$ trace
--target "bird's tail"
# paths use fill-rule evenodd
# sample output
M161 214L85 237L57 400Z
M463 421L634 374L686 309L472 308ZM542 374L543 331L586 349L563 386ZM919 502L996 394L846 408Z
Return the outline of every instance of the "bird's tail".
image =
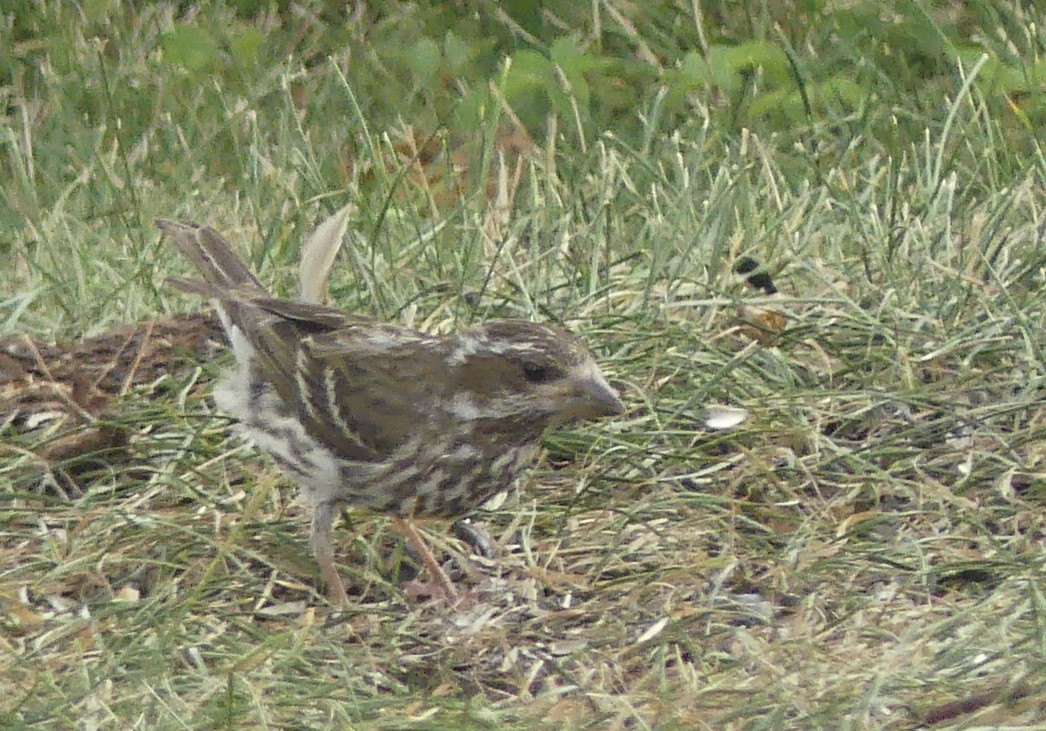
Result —
M266 296L266 289L216 230L210 227L202 227L194 223L181 223L160 219L156 224L203 276L204 282L172 277L168 281L174 286L181 290L219 299L229 298L232 289L258 296Z
M256 319L257 310L250 302L256 298L266 298L269 293L215 229L194 224L157 220L156 225L198 269L205 281L192 280L173 277L168 278L168 283L181 290L213 299L218 314L242 370L232 379L230 387L235 398L245 395L250 386L255 350L250 334Z

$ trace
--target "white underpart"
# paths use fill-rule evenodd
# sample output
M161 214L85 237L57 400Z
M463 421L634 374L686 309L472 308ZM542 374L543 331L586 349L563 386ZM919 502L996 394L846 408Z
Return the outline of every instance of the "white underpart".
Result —
M216 386L213 395L215 402L219 409L239 419L243 419L249 414L250 386L250 370L249 365L255 351L240 328L232 324L225 309L217 302L216 309L235 355L236 365L222 379Z
M313 468L313 478L303 488L303 498L307 503L316 504L329 501L338 496L340 484L340 462L331 451L321 445L307 433L300 421L289 416L273 416L281 411L277 397L271 390L262 394L263 403L251 407L251 362L256 352L239 327L232 324L223 308L219 304L217 311L236 357L236 364L217 384L213 393L215 405L222 411L240 421L237 430L241 436L263 451L293 463L298 459L290 445L296 444L302 447L301 452ZM269 417L264 430L250 422L261 413ZM276 435L290 435L290 440Z
M447 454L447 458L453 461L465 461L479 458L481 454L480 450L469 444L463 444Z
M472 421L479 418L480 412L471 396L464 392L460 392L455 394L450 403L449 412L456 418L461 421Z
M216 384L213 395L216 406L223 412L240 419L249 413L249 373L247 367L238 364Z
M216 308L219 318L228 337L236 358L238 364L245 368L249 363L255 352L253 347L248 340L242 330L231 322L226 311L220 304L216 302Z
M213 397L217 407L240 421L235 431L260 450L294 465L302 458L312 467L308 482L301 482L302 496L305 502L312 505L333 500L341 494L341 461L330 451L310 436L297 418L278 415L282 409L277 396L269 390L258 397L263 401L250 408L250 376L248 367L238 365L216 386ZM267 418L264 428L251 422L260 414ZM299 446L297 454L292 446Z

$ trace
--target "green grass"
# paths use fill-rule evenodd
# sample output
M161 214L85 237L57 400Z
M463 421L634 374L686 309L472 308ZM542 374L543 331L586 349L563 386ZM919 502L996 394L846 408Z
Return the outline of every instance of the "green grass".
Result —
M737 101L699 93L687 119L657 111L657 94L641 95L628 123L614 128L593 105L530 130L540 149L517 183L483 174L497 156L499 73L481 85L463 66L460 99L420 87L394 107L394 85L418 81L398 74L406 27L395 15L354 26L326 5L255 21L214 5L193 22L221 44L172 38L172 9L118 10L104 29L105 2L72 13L64 4L35 5L35 31L13 27L5 54L0 205L0 335L70 338L200 305L163 286L164 277L189 271L151 226L155 217L189 218L218 226L278 292L293 293L298 246L313 227L349 201L358 207L331 279L332 299L342 307L438 331L501 315L561 321L590 342L631 407L628 417L550 436L546 460L499 509L476 514L500 546L496 560L473 558L436 523L426 527L435 545L469 566L478 600L459 611L408 601L397 574L409 572L401 540L383 517L356 516L337 528L339 563L359 601L353 612L331 613L305 542L307 518L280 472L231 436L205 396L222 362L182 368L121 398L113 419L132 426L132 463L114 464L63 497L42 483L38 438L0 431L0 726L14 728L908 728L966 698L988 695L940 727L1046 724L1046 596L1043 511L1046 507L1045 162L1032 107L1009 106L956 65L934 66L923 96L899 94L915 77L895 76L859 109L816 109L806 122L739 129ZM454 193L403 168L407 124L424 141L441 122L468 164ZM608 48L628 65L640 39L664 52L668 11L637 27L607 23ZM740 255L761 260L782 293L758 296L730 270ZM768 345L752 340L741 311L770 306L788 322ZM751 418L732 432L709 432L702 424L707 404L744 406ZM478 88L495 90L479 123L455 128L452 105L476 103ZM1025 36L1043 46L1041 32L1017 12L1007 33L1018 56ZM720 16L735 35L772 36L772 26ZM235 51L257 37L274 60L247 64ZM340 33L375 45L328 58ZM830 47L799 59L808 74ZM459 33L480 50L479 29Z

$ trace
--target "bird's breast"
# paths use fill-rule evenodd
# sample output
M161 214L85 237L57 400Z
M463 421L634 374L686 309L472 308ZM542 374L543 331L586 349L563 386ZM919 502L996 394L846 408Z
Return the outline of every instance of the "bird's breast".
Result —
M362 501L348 500L376 512L388 512L407 517L456 517L466 514L499 492L509 489L536 457L538 449L536 444L478 445L449 438L435 439L415 439L385 464L367 477Z

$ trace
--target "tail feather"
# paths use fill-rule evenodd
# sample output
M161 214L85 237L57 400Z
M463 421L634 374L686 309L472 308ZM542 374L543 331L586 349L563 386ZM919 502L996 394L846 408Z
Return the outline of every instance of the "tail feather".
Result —
M180 223L158 219L157 226L197 268L205 281L191 280L178 277L168 277L168 283L179 290L212 299L241 369L230 383L234 393L246 392L249 388L255 351L248 334L253 318L251 314L257 310L250 305L251 299L269 296L266 290L214 228L200 226L194 223Z
M182 292L220 300L228 296L229 292L207 282L182 278L180 277L170 276L165 279L166 284Z
M155 223L181 252L199 270L209 287L188 280L174 279L171 283L180 289L212 297L221 297L221 291L230 287L251 290L263 295L267 292L264 287L216 230L210 227L202 227L194 223L181 223L160 219Z

